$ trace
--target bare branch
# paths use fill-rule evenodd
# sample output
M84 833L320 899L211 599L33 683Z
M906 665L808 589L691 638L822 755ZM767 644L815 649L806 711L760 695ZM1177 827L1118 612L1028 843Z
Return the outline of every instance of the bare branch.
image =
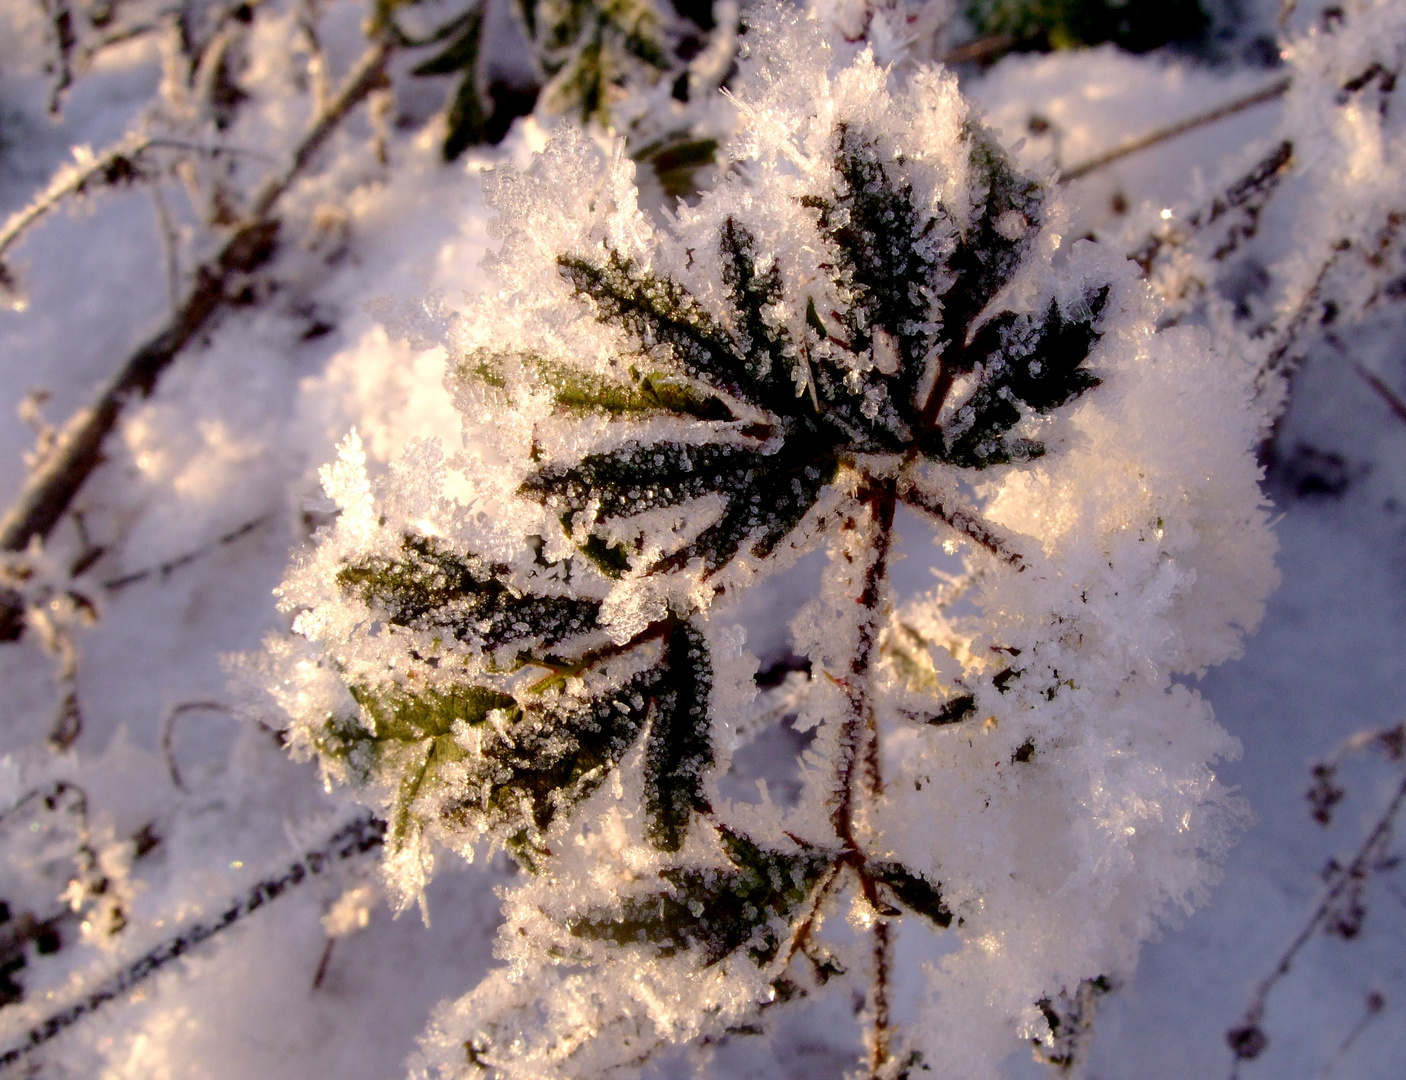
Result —
M1063 185L1074 181L1117 161L1201 127L1211 124L1250 108L1275 99L1286 93L1292 83L1290 77L1283 77L1263 88L1213 109L1135 138L1110 151L1106 152L1061 173L1058 182Z
M1019 42L1012 34L999 34L975 39L953 48L940 58L945 66L954 66L965 62L991 63L1013 49Z
M1398 419L1406 423L1406 402L1381 379L1359 362L1355 362L1355 367L1359 374L1383 400Z
M149 187L161 237L166 266L168 298L171 314L174 318L179 308L179 268L176 232L158 180Z
M1266 390L1274 376L1281 374L1287 378L1297 366L1300 358L1288 358L1319 306L1324 288L1332 271L1353 245L1351 240L1345 238L1338 241L1286 321L1274 345L1267 353L1257 378L1257 384L1261 394Z
M135 352L102 389L94 403L73 415L60 432L53 452L29 478L19 495L0 520L0 550L23 551L32 538L46 538L101 459L101 448L129 400L149 396L165 369L225 304L227 283L255 269L271 257L279 223L271 214L282 196L299 177L345 118L370 92L382 84L393 45L383 39L371 45L327 109L316 120L296 148L287 167L264 185L243 224L235 230L218 253L194 273L194 287L169 325Z

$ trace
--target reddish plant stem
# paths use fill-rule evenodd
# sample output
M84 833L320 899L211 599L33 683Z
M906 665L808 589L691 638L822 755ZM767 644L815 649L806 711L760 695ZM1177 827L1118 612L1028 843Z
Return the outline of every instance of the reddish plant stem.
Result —
M897 500L897 481L891 478L876 483L862 497L869 510L868 542L862 549L869 558L863 574L861 591L856 599L862 610L856 645L845 680L837 680L849 699L850 709L841 732L836 778L837 801L831 821L844 849L842 860L854 866L866 899L878 912L875 882L867 871L867 857L856 833L856 808L861 799L872 800L883 790L876 718L872 698L873 662L887 595L887 575ZM869 992L872 1029L869 1068L871 1080L879 1080L888 1065L891 1049L888 989L890 957L889 927L886 919L879 915L873 929L873 975Z

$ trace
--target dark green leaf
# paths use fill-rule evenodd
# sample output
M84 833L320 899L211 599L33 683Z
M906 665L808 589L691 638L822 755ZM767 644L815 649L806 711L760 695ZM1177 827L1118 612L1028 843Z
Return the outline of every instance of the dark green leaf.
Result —
M940 928L949 928L954 914L946 907L938 887L931 884L924 878L914 874L900 864L894 863L871 864L869 869L876 879L890 889L899 903L911 911L928 919Z
M798 400L789 339L784 327L775 326L766 309L783 300L781 277L775 264L763 272L757 269L755 236L730 215L724 222L719 242L723 279L734 318L734 352L744 358L745 387L751 399L781 416L794 414Z
M632 261L611 250L603 266L575 256L560 256L557 263L578 294L594 301L600 322L624 327L646 351L660 349L688 375L735 397L757 403L748 363L726 332L683 287L671 279L639 271Z
M910 184L892 177L877 143L853 129L842 125L835 164L840 180L833 200L809 199L806 204L819 211L820 225L838 251L841 266L855 299L843 316L845 332L854 351L861 352L872 348L877 329L889 335L898 353L898 371L889 381L892 398L901 415L911 424L921 404L913 401L933 332L928 320L932 289L944 271L940 250L929 238L939 219L918 211ZM826 399L833 405L845 391L838 386ZM812 303L806 318L814 326L820 323Z
M1107 286L1086 299L1086 313L1068 320L1052 300L1042 318L1006 313L992 319L979 330L966 354L981 360L982 373L979 385L955 415L960 429L937 454L945 461L965 467L978 467L1034 456L1043 451L1039 444L1006 441L1003 436L1022 419L1022 405L1040 414L1051 411L1101 382L1083 366L1099 336L1096 324L1109 296Z
M553 507L579 511L595 505L600 519L627 517L660 507L678 505L711 492L735 490L764 459L758 450L733 444L709 443L698 445L662 442L652 444L630 443L607 453L586 455L577 465L551 465L525 480L520 491Z
M740 834L724 833L723 840L730 864L722 867L677 867L660 872L667 888L651 895L625 898L609 908L592 910L568 922L569 931L576 936L622 944L652 944L664 957L694 948L700 950L705 966L715 964L745 947L751 960L759 966L769 963L779 952L784 939L777 924L792 920L832 862L829 855L811 851L788 855L762 849Z
M432 537L407 536L403 541L400 558L377 557L346 567L337 574L338 585L387 617L390 623L418 630L445 632L461 640L476 642L491 650L508 643L533 641L551 645L595 629L599 612L599 602L577 597L542 596L515 591L503 582L499 570L469 556L455 555Z
M666 643L661 684L658 689L645 746L644 775L647 830L653 844L663 851L677 851L683 844L693 812L707 807L702 788L704 777L714 762L708 701L712 680L711 660L702 634L688 622L676 623Z
M519 823L517 850L528 855L535 846L530 835L546 830L560 813L594 792L642 734L651 702L659 696L665 672L655 667L633 676L620 686L583 704L564 698L541 704L527 702L507 730L507 739L485 737L480 758L468 761L467 795L448 801L442 812L448 820L486 820L490 825Z
M745 545L754 556L767 557L798 524L814 504L825 485L832 481L838 467L838 460L799 436L789 439L775 455L759 458L734 487L724 489L728 502L723 516L685 547L661 561L658 570L680 569L698 558L708 572L716 571L731 561Z
M964 355L964 343L972 323L1013 277L1044 219L1045 190L1040 183L1019 173L996 142L978 125L969 126L971 183L976 196L972 222L946 263L956 278L942 296L944 334L949 342L942 361L951 371L968 372L981 357Z

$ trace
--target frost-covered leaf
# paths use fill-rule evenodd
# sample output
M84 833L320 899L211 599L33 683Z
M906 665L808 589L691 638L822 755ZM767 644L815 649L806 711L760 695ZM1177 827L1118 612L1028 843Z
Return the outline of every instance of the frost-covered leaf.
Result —
M490 566L475 558L457 555L431 537L405 536L398 557L376 556L340 569L336 576L338 585L370 607L384 612L391 623L412 629L447 633L460 640L479 642L487 651L511 643L535 642L550 646L594 629L601 608L597 601L577 596L548 596L519 592L504 582L505 568Z
M730 863L722 867L670 867L659 872L667 886L659 892L623 898L608 906L583 913L567 922L572 935L624 945L646 945L663 956L696 950L704 966L715 964L742 949L753 963L761 967L776 958L786 940L785 929L832 863L831 854L805 850L793 855L764 849L740 833L727 832L720 837Z
M941 929L947 929L952 923L953 915L945 903L938 887L931 884L924 878L898 863L881 863L873 866L871 870L877 880L888 889L902 906L924 917Z
M655 846L664 851L677 851L682 845L693 812L707 807L702 784L714 761L709 700L712 678L711 661L704 636L687 623L677 623L667 638L663 660L663 677L651 711L649 731L645 743L644 778L644 805L649 835Z
M957 409L951 422L926 445L935 456L958 466L978 468L1041 455L1045 448L1035 440L1006 441L1005 436L1023 417L1022 405L1036 413L1046 413L1101 383L1084 365L1099 334L1096 323L1108 300L1106 286L1087 298L1078 314L1067 318L1052 300L1041 320L1008 312L982 325L965 352L969 361L982 367L977 387Z

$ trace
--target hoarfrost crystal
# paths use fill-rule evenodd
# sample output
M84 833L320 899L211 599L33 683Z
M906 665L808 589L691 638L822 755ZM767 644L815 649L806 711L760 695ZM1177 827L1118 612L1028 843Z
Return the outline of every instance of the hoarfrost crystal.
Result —
M1241 812L1210 769L1237 749L1184 678L1234 655L1277 577L1252 446L1260 429L1251 368L1216 354L1200 330L1153 331L1154 311L1133 266L1087 242L1061 243L1050 178L1019 173L941 69L899 74L864 52L839 52L803 16L771 10L749 30L730 163L716 189L657 224L637 205L631 161L563 128L527 171L495 170L486 181L503 245L488 263L498 288L447 321L448 385L463 419L463 449L417 444L383 481L371 481L355 434L323 478L343 512L281 588L300 638L271 643L266 667L292 743L388 818L387 884L407 904L433 871L435 849L508 849L525 871L506 894L500 970L433 1019L417 1068L431 1076L585 1077L639 1066L666 1045L754 1030L847 982L864 988L868 1075L982 1078L1024 1038L1056 1058L1061 1011L1127 971L1158 922L1201 898ZM823 584L792 627L808 670L762 688L729 611L808 551L824 552ZM812 734L798 799L742 805L720 793L735 739L787 721ZM965 570L925 595L897 596L890 582L900 512L927 520L934 541L961 552ZM925 955L919 999L896 1002L896 970Z

